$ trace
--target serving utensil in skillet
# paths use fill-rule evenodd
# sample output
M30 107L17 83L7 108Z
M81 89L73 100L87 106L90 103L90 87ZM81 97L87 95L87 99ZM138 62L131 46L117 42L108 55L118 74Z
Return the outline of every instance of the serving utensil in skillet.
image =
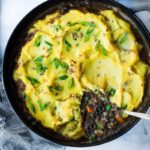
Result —
M143 119L150 121L150 114L141 113L137 112L127 111L128 110L123 110L123 113L127 114L128 115L129 115Z

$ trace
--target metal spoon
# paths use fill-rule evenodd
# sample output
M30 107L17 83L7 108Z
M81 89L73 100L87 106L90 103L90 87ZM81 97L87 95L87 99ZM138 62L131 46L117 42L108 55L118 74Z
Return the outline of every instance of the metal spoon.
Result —
M150 121L150 114L147 114L135 112L124 110L123 109L123 113L136 117L143 119L148 120Z

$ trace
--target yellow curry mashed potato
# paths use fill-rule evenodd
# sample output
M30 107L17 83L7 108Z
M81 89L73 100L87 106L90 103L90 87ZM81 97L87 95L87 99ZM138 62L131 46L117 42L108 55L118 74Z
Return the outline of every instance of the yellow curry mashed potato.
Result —
M36 32L31 40L26 43L22 48L22 52L18 61L18 68L14 72L13 76L15 81L21 79L25 85L25 91L21 93L26 100L26 104L30 112L36 119L40 121L43 126L51 128L65 136L73 139L77 139L84 135L81 126L80 106L82 93L86 89L94 90L99 89L104 92L108 91L112 88L115 89L115 95L109 99L120 107L127 106L126 110L132 110L138 107L142 101L143 94L144 92L145 76L148 66L141 62L139 56L139 52L142 48L141 44L137 42L129 24L115 15L114 11L110 10L102 11L100 15L97 15L90 13L85 14L77 10L72 10L64 15L61 15L57 12L51 15L47 15L45 19L36 21L28 33Z

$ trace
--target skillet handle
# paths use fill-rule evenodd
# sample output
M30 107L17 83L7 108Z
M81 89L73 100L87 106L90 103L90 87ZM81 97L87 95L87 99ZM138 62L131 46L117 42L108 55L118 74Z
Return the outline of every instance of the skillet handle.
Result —
M150 5L142 5L144 6L140 6L132 7L131 10L135 13L143 11L149 11L150 13Z

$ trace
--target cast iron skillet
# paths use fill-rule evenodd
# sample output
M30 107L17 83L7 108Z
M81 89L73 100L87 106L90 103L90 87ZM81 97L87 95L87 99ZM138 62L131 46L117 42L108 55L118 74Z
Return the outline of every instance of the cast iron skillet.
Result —
M8 42L5 53L3 63L3 82L6 94L13 109L20 118L25 125L35 133L46 140L54 142L60 144L70 146L80 147L91 146L102 144L110 141L122 135L134 126L140 119L135 118L129 116L126 122L121 129L114 131L113 135L110 135L102 140L98 141L93 141L89 143L84 139L73 141L65 138L51 130L44 127L29 114L24 104L21 100L18 95L17 89L12 77L13 71L16 64L15 58L19 55L19 51L21 47L25 42L26 32L33 22L38 19L43 17L47 14L59 9L64 13L73 8L82 10L83 11L87 10L96 13L100 10L105 9L115 9L119 10L119 14L133 26L138 28L140 37L139 40L143 43L144 47L144 53L141 55L148 64L150 64L150 36L144 25L141 22L134 14L131 10L116 2L112 0L71 0L50 0L43 3L34 9L22 19L22 20L17 26L11 36ZM150 85L150 81L147 77L147 82L143 102L137 110L137 111L142 112L146 112L149 106L150 100Z

